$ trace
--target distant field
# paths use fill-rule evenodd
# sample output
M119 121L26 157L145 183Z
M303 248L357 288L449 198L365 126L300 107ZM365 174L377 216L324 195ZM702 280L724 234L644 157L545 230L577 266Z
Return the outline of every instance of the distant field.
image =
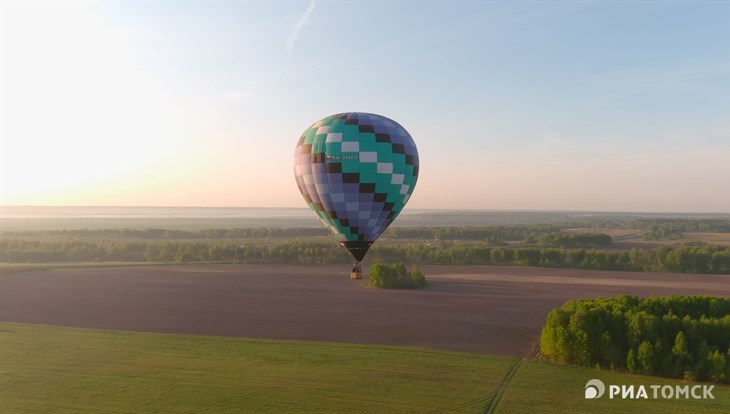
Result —
M685 233L683 241L688 242L703 242L709 244L730 245L730 233Z
M202 413L206 412L337 413L481 413L494 394L503 376L518 359L512 358L407 348L307 342L252 340L211 337L119 332L7 323L1 323L0 331L0 413L97 412Z
M633 229L611 228L574 228L565 230L565 232L576 233L601 233L606 234L610 236L614 239L621 238L628 238L632 236L637 236L642 232L638 229Z
M694 243L703 243L715 245L730 245L730 233L716 232L699 232L693 233L689 232L685 233L681 239L665 240L642 240L643 231L637 229L605 228L575 228L565 230L566 232L575 233L602 233L611 236L614 240L614 247L618 247L630 249L631 247L646 248L650 248L660 246L667 246L669 247L690 245Z
M513 358L409 348L306 342L234 339L229 338L106 331L0 322L0 411L9 413L106 412L204 413L208 412L335 413L483 413L497 394L508 371L518 360ZM679 382L661 378L637 376L532 361L521 364L504 386L501 400L492 413L614 413L618 412L667 413L727 413L730 409L730 386L714 387L715 400L694 401L658 400L643 401L585 400L583 394L586 381L592 377L619 384L674 384Z
M730 245L730 233L685 233L681 239L657 240L645 240L641 238L629 238L617 241L612 244L612 248L617 249L630 249L635 247L641 249L656 248L654 247L664 246L672 248L686 246L692 246L697 244L718 245L722 245L726 246Z

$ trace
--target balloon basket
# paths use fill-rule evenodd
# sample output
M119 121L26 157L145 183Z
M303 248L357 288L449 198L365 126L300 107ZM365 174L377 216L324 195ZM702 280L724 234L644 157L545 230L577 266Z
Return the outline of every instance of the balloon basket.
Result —
M356 261L353 265L350 275L350 280L355 280L362 279L362 269L359 261Z
M362 271L360 270L352 270L350 274L350 279L353 280L362 279Z

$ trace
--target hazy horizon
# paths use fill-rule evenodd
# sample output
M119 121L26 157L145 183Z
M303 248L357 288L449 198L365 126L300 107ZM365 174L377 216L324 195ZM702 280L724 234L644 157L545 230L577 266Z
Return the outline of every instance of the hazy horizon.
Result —
M357 111L378 113L396 120L409 131L418 147L421 165L419 181L406 209L724 213L730 210L730 94L729 3L723 2L396 2L374 3L326 2L265 3L261 2L2 2L1 205L166 206L271 206L275 208L306 208L293 177L293 152L300 134L312 123L334 113Z
M253 215L265 215L270 212L293 212L306 217L313 216L310 209L306 206L296 207L237 206L161 206L87 205L0 205L0 217L33 216L47 214L52 216L65 214L76 215L90 214L95 215L104 213L111 214L143 214L149 212L170 210L171 212L202 211L212 215L239 214L243 212L254 213ZM483 213L526 213L567 214L602 215L600 214L675 216L679 215L698 216L730 216L730 211L704 212L669 211L610 211L588 210L559 210L537 209L481 209L437 208L409 208L403 210L401 214L422 213L445 213L452 212L456 214Z

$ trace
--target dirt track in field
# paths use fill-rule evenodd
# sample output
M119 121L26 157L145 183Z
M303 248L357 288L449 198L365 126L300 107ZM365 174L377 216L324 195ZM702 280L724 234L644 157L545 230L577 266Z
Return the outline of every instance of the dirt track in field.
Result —
M308 340L415 346L484 353L521 356L530 354L535 347L547 313L568 299L614 296L623 293L645 296L676 293L730 296L730 275L695 275L660 273L611 272L519 267L481 267L421 266L432 286L423 291L399 291L366 288L363 281L349 281L346 266L271 266L187 266L98 268L30 271L6 275L0 278L0 320L107 329L261 338Z

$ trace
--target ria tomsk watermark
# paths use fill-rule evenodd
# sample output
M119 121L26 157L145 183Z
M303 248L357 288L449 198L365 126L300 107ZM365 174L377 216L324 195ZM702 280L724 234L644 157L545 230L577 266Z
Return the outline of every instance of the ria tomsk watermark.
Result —
M596 399L600 398L605 394L611 399L714 399L713 390L715 385L658 385L654 384L650 385L621 385L609 384L608 389L600 379L590 379L585 386L585 399Z

